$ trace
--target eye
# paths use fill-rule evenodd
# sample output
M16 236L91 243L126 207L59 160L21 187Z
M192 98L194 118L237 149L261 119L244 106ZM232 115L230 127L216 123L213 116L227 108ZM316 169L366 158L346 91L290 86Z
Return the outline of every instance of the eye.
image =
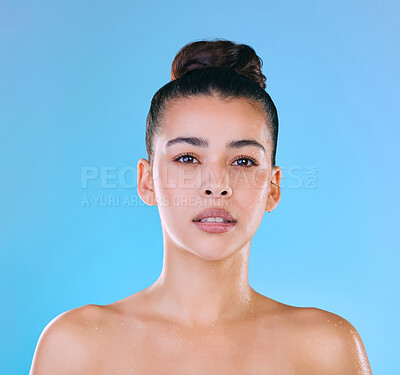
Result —
M241 155L236 159L234 163L239 162L236 166L248 167L257 166L258 164L255 159L252 158L247 156ZM195 155L191 153L184 153L179 155L172 161L177 162L179 162L185 164L198 164L198 162L193 162L193 160L197 160ZM251 164L248 163L250 162Z
M194 154L189 153L185 153L177 156L174 160L174 162L180 162L180 159L186 160L187 161L182 161L182 163L187 164L196 164L198 163L194 163L190 161L194 159L197 160Z
M258 165L255 159L243 155L239 157L235 160L235 162L239 162L239 161L241 162L235 165L246 167L256 166ZM252 162L251 163L249 166L248 162ZM243 160L243 164L242 162Z

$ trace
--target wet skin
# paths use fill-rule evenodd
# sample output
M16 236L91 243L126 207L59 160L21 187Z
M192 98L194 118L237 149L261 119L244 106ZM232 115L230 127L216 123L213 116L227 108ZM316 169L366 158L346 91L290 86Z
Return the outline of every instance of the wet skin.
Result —
M105 306L87 305L65 312L53 320L43 332L36 349L31 375L64 374L230 374L371 374L368 360L360 336L351 323L337 315L315 308L301 308L282 304L258 293L248 284L248 263L251 241L263 218L265 211L271 211L279 204L281 169L271 165L271 146L268 124L255 106L245 100L223 101L215 97L197 97L175 103L167 108L161 132L155 137L153 162L142 159L138 162L138 194L149 205L157 204L161 220L164 245L163 269L157 281L149 287L124 299ZM206 233L193 223L193 218L202 210L210 207L221 207L231 212L237 220L232 229L223 233ZM271 251L267 244L270 238L266 238L265 251Z

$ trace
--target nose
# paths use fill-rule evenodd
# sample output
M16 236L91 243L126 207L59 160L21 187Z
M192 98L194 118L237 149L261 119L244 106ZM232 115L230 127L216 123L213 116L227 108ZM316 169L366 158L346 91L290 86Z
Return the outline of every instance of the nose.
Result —
M219 194L218 195L218 191L222 189L218 189L218 190L216 193L215 190L206 189L205 192L204 190L205 195L211 195L215 196L222 195L222 196L231 195L228 192L228 190L223 190L219 192Z
M203 177L203 182L201 188L201 195L207 197L211 196L217 198L222 197L227 198L232 195L232 189L229 182L228 174L222 173L215 173L216 169L209 169L209 173L206 173L205 179Z

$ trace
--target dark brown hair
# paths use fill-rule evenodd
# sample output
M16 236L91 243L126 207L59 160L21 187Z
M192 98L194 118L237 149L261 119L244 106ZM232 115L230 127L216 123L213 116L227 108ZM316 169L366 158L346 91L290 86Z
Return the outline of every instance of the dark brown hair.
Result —
M159 129L162 125L164 112L168 105L180 99L189 98L201 95L215 96L222 100L244 99L255 105L265 116L272 142L271 164L275 167L275 160L278 130L278 118L276 108L272 100L266 91L266 77L262 74L261 69L263 62L257 55L252 47L244 44L237 44L231 41L220 39L210 41L198 41L187 44L178 52L173 61L171 71L171 81L159 89L153 97L146 123L146 147L149 161L152 165L154 155L153 140Z

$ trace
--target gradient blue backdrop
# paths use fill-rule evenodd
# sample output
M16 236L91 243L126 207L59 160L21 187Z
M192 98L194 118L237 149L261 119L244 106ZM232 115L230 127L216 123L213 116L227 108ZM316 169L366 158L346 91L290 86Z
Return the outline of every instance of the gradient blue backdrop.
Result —
M161 271L163 250L160 224L157 207L149 207L139 202L136 190L136 163L145 153L145 121L153 93L170 80L171 60L185 43L206 38L224 38L251 45L263 59L268 91L276 103L280 121L277 161L285 173L281 201L277 209L265 217L252 243L249 277L251 285L259 292L287 304L318 307L339 314L354 325L362 337L374 374L395 374L399 364L393 358L398 355L399 265L398 215L399 209L399 109L398 105L399 69L399 4L394 1L217 1L152 1L148 3L128 1L7 1L0 2L0 69L1 267L1 310L2 334L0 369L1 374L27 374L37 341L46 324L62 312L86 304L107 304L143 289L155 281ZM88 182L87 189L82 183L82 171L88 167L99 172L99 177ZM120 198L120 205L95 205L93 196ZM124 167L126 171L126 188L118 181ZM122 205L127 197L134 203L130 206ZM91 206L83 206L86 195Z

